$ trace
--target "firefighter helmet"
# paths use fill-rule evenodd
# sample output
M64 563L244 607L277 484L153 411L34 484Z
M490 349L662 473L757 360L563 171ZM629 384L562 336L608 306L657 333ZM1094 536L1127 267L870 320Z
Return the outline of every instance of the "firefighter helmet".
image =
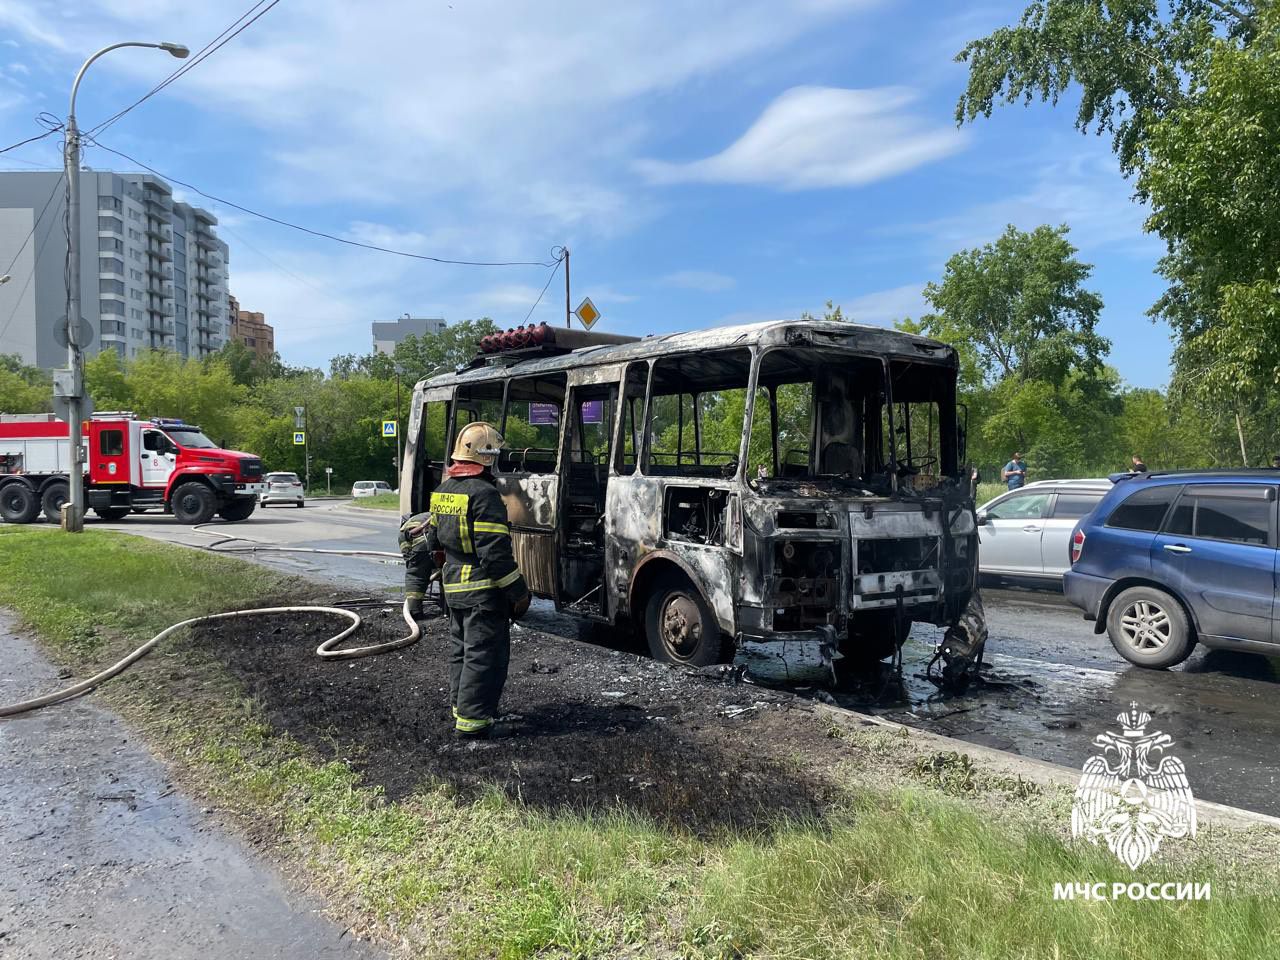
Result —
M456 438L451 460L477 463L486 466L494 466L500 450L505 444L503 437L490 423L480 421L468 424L461 429Z

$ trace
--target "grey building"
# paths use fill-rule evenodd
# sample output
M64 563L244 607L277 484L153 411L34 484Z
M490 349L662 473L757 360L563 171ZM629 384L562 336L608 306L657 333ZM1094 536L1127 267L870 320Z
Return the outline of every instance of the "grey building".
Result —
M153 175L82 171L79 234L81 265L82 340L87 357L109 349L127 358L149 349L166 349L198 359L221 348L224 341L228 249L215 233L216 218L200 208L174 201L169 185ZM24 361L47 369L66 365L65 341L59 335L66 309L65 262L65 186L57 172L0 172L0 271L7 271L12 278L0 287L0 353L17 353Z
M409 335L420 337L441 332L446 328L446 321L442 318L415 318L405 314L402 318L388 322L372 322L373 349L375 353L392 354L396 346Z

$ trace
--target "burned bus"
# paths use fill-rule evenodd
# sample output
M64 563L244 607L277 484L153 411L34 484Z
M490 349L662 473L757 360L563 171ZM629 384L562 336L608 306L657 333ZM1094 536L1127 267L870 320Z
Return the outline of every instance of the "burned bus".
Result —
M836 655L872 660L894 656L914 621L946 626L936 659L949 679L964 678L980 659L986 634L976 588L977 529L956 402L957 356L950 346L906 333L844 322L785 321L636 338L541 327L490 336L470 366L421 381L414 390L401 488L401 512L420 513L442 477L455 433L469 421L491 421L508 441L493 471L509 513L516 559L534 595L604 623L640 629L656 659L699 667L737 659L761 674L796 678L830 673Z

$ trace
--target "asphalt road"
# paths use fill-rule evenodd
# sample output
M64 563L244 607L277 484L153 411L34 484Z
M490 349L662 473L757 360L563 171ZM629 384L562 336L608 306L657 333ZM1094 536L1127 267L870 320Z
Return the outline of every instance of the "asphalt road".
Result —
M1172 753L1184 760L1193 791L1202 798L1280 816L1280 659L1200 649L1184 664L1171 671L1150 671L1131 666L1115 653L1105 635L1100 636L1054 591L1003 586L983 590L990 632L985 679L963 695L943 694L923 676L939 630L917 624L907 642L901 679L887 669L880 675L844 684L835 697L841 704L953 737L1077 768L1094 752L1093 738L1107 729L1118 730L1115 719L1133 700L1154 717L1152 727L1173 736ZM193 545L207 545L227 536L245 537L234 545L264 544L338 550L395 551L396 513L357 508L342 500L309 503L306 508L272 507L237 525L217 521L196 531L160 514L137 515L106 527ZM276 569L363 588L399 588L403 569L394 559L262 552L244 555ZM582 622L539 604L522 626L579 640L592 633Z
M294 890L246 844L221 827L216 811L197 806L171 783L164 768L127 725L88 696L52 708L0 721L0 838L4 867L0 874L0 957L57 960L73 958L166 958L170 960L291 960L295 958L373 958L385 955L321 915L323 904ZM58 688L58 670L16 628L16 621L0 611L0 649L5 665L0 684L0 701L6 702Z

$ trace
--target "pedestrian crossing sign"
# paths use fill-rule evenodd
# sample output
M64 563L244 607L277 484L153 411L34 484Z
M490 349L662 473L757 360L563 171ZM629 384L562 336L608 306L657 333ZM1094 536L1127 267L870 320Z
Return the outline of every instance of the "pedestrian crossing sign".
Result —
M394 420L384 420L382 423L382 436L388 438L393 438L397 436L397 422Z
M295 431L293 434L293 445L304 445L306 442L306 436L304 431Z

